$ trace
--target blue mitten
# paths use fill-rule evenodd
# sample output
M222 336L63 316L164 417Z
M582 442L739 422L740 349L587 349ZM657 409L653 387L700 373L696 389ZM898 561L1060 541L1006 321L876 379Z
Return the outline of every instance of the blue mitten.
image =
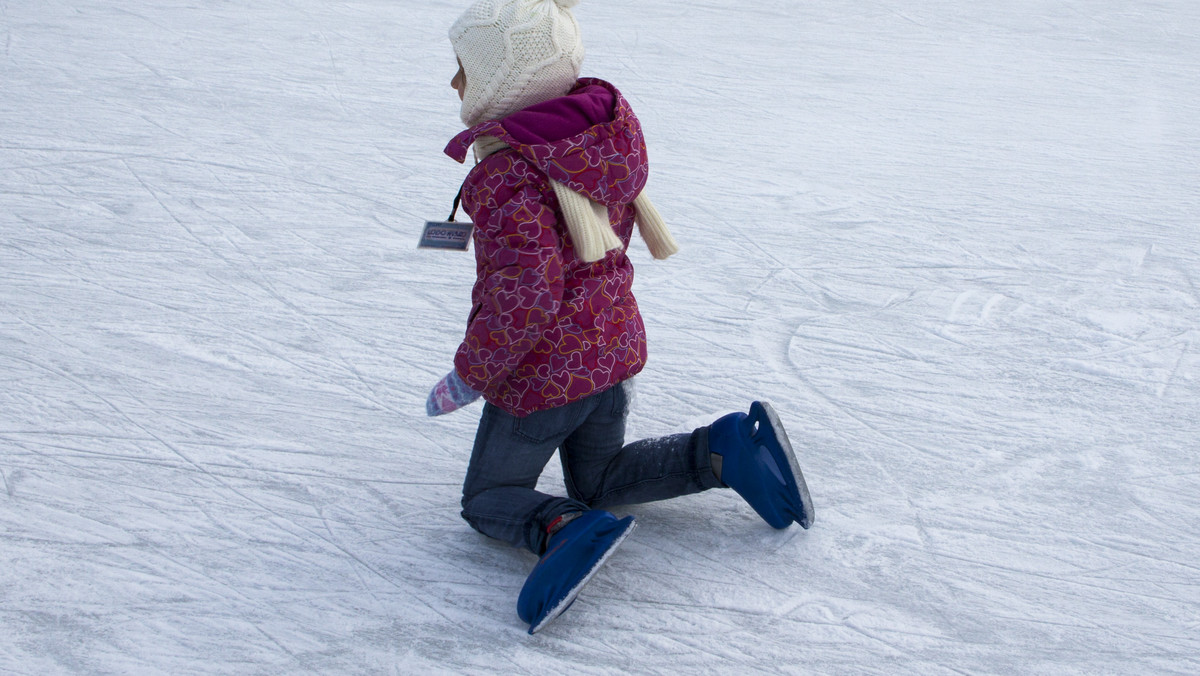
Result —
M464 382L457 372L452 370L436 384L430 393L426 407L428 416L437 416L452 412L477 400L482 395Z

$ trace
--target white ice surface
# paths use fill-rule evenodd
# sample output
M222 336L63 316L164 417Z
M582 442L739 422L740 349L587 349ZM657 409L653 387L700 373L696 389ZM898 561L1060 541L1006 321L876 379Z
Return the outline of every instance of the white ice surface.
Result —
M427 388L448 369L470 304L471 256L414 249L422 221L444 217L465 170L440 152L459 127L446 29L466 2L459 0L0 0L0 672L218 674L385 673L1200 674L1200 6L1193 0L869 0L865 2L586 0L577 8L589 54L584 73L611 79L636 106L650 142L653 196L685 249L661 264L636 243L637 291L652 343L630 437L673 433L766 398L786 422L818 508L814 529L770 530L729 490L631 508L641 527L557 623L531 638L515 614L515 597L533 556L485 540L459 519L457 502L479 407L434 421L423 416ZM561 491L554 465L544 487Z

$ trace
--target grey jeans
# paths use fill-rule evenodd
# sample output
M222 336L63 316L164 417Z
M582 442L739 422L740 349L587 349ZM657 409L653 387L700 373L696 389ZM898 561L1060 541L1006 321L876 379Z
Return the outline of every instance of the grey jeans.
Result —
M712 472L707 442L707 426L688 433L624 444L625 420L629 400L623 386L617 386L577 402L518 418L491 404L485 404L463 488L462 517L479 532L540 554L545 550L546 528L556 517L569 512L654 501L694 493L722 485ZM559 449L568 497L554 497L536 490L537 480L555 451Z

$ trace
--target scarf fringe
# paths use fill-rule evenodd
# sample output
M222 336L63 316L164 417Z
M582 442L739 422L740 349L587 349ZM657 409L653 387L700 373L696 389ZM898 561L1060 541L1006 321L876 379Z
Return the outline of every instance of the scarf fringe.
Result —
M636 211L635 222L641 235L653 257L658 260L663 260L679 252L680 248L660 214L643 189L633 203Z

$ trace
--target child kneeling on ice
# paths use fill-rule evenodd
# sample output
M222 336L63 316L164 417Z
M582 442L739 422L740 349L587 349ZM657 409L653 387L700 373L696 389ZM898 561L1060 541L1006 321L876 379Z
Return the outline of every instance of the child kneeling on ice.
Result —
M472 148L476 159L459 196L473 223L477 274L466 335L455 356L454 369L433 388L426 405L429 415L446 414L483 396L486 400L463 488L462 515L478 532L528 549L541 557L519 594L518 613L535 633L569 606L581 588L634 527L633 516L619 519L604 508L670 498L718 487L732 487L774 528L786 528L793 520L808 528L814 517L808 492L781 423L768 404L753 402L748 415L737 412L690 433L624 444L628 396L622 384L644 368L647 336L632 291L633 267L626 253L635 223L655 258L667 258L678 247L643 192L649 169L640 125L628 103L609 82L579 77L583 53L578 24L569 9L579 0L478 0L454 23L449 35L460 66L451 83L462 99L461 118L468 128L450 142L445 152L462 163ZM560 452L568 498L537 492L538 478L555 450Z

